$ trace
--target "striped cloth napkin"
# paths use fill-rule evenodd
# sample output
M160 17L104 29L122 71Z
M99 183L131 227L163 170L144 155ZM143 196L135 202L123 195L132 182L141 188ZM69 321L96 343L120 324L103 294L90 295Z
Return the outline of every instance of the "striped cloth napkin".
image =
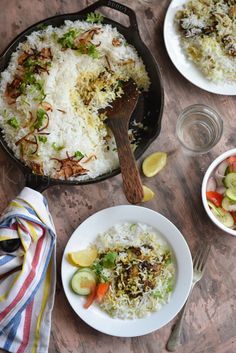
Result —
M16 238L21 240L21 245L19 249L12 253L8 254L0 250L0 347L10 352L19 353L44 353L48 352L49 339L50 335L51 313L54 301L56 274L55 249L56 234L52 219L48 209L47 202L43 195L38 192L26 187L13 202L12 201L0 219L0 240L14 239Z

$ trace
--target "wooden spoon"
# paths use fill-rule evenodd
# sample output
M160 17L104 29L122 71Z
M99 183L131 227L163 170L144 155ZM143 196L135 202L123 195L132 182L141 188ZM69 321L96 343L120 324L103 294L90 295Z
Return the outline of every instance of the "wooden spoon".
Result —
M133 153L131 149L130 142L128 134L129 122L133 112L137 104L139 96L139 92L135 83L131 80L130 80L124 84L123 89L124 93L121 98L117 98L112 104L111 108L106 109L107 118L106 122L112 131L114 135L116 142L123 182L124 190L127 199L131 204L136 204L141 202L143 198L143 188L140 176Z

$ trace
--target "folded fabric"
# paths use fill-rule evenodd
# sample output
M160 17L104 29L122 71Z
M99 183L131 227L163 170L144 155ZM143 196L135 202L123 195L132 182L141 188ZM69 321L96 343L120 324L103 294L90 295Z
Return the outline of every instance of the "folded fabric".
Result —
M0 241L14 239L20 239L21 245L16 251L9 253L4 252L0 250L0 348L15 353L44 353L48 352L51 321L51 313L54 301L56 277L55 247L56 237L55 228L50 214L48 208L47 202L43 195L38 192L26 187L13 202L12 201L0 219Z

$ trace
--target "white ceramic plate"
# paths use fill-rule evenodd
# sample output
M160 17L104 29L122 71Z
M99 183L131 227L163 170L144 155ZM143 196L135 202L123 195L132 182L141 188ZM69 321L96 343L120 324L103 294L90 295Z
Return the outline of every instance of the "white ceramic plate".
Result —
M171 60L180 73L188 80L192 83L200 88L215 94L230 95L236 95L236 84L226 84L221 82L218 84L212 82L205 78L201 72L194 63L189 60L186 55L180 44L180 36L177 31L174 24L174 18L177 11L183 7L181 6L187 2L187 0L172 0L170 4L165 17L164 28L164 39L166 48Z
M68 242L63 255L61 272L63 285L66 296L70 304L79 317L92 327L104 333L115 336L126 337L132 337L144 335L160 328L169 322L180 310L184 304L189 294L192 281L192 258L187 244L184 238L177 228L167 219L163 216L154 211L143 207L130 205L122 205L105 209L96 213L83 222L74 232ZM84 298L74 293L70 288L70 280L76 269L66 259L66 253L85 248L94 241L98 234L104 232L109 228L118 223L128 222L137 222L144 223L153 227L159 231L167 241L172 249L176 260L176 281L170 302L162 307L160 311L151 314L145 318L129 320L114 319L100 309L96 304L92 304L89 309L83 309Z

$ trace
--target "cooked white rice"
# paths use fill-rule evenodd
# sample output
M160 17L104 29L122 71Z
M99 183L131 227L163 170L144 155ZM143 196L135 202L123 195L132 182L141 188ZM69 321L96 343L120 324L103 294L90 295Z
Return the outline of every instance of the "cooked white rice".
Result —
M110 252L117 253L115 269L104 269L102 274L108 278L110 284L108 293L100 304L101 308L114 318L131 319L144 317L152 312L160 310L162 306L169 302L174 287L175 277L175 269L174 258L170 247L159 232L150 226L141 223L133 224L127 222L114 225L114 226L98 236L94 244L98 248L99 258ZM161 266L159 273L154 273L150 268L153 266ZM133 272L133 276L129 274L129 278L125 277L129 270L134 272L136 266L136 274ZM139 256L132 255L138 251ZM151 287L145 287L145 282ZM128 291L128 286L131 290L130 294ZM155 282L155 287L151 284Z
M191 0L186 3L181 10L177 11L175 18L180 34L181 44L189 59L193 61L201 71L205 77L214 82L220 82L235 83L236 79L236 4L234 0Z
M82 179L93 178L113 170L118 167L118 160L115 142L112 134L104 123L105 116L98 111L110 105L112 101L122 95L122 86L119 86L119 81L128 81L131 77L140 89L147 91L150 83L144 64L134 48L126 42L125 38L114 28L109 25L94 24L78 21L74 22L66 21L62 27L56 28L50 26L45 29L34 32L27 37L27 41L19 45L16 51L12 56L8 68L1 74L0 93L0 126L3 130L4 136L7 143L16 156L37 173L57 178ZM39 52L45 48L50 48L52 56L46 71L35 73L34 77L40 84L45 97L38 90L35 84L28 84L12 104L8 104L6 97L7 85L12 83L19 68L18 58L25 52L29 51L33 48ZM92 53L84 53L69 48L65 49L57 40L70 31L78 31L77 40L86 32L95 28L98 29L88 41ZM36 129L29 137L24 138L37 121L37 113L39 109L46 110L49 123L47 128L40 132ZM86 172L75 172L67 165L67 175L65 175L62 165L58 160L66 160L70 164L70 157L78 167L86 169ZM22 143L18 142L23 137ZM50 106L49 111L45 107Z

